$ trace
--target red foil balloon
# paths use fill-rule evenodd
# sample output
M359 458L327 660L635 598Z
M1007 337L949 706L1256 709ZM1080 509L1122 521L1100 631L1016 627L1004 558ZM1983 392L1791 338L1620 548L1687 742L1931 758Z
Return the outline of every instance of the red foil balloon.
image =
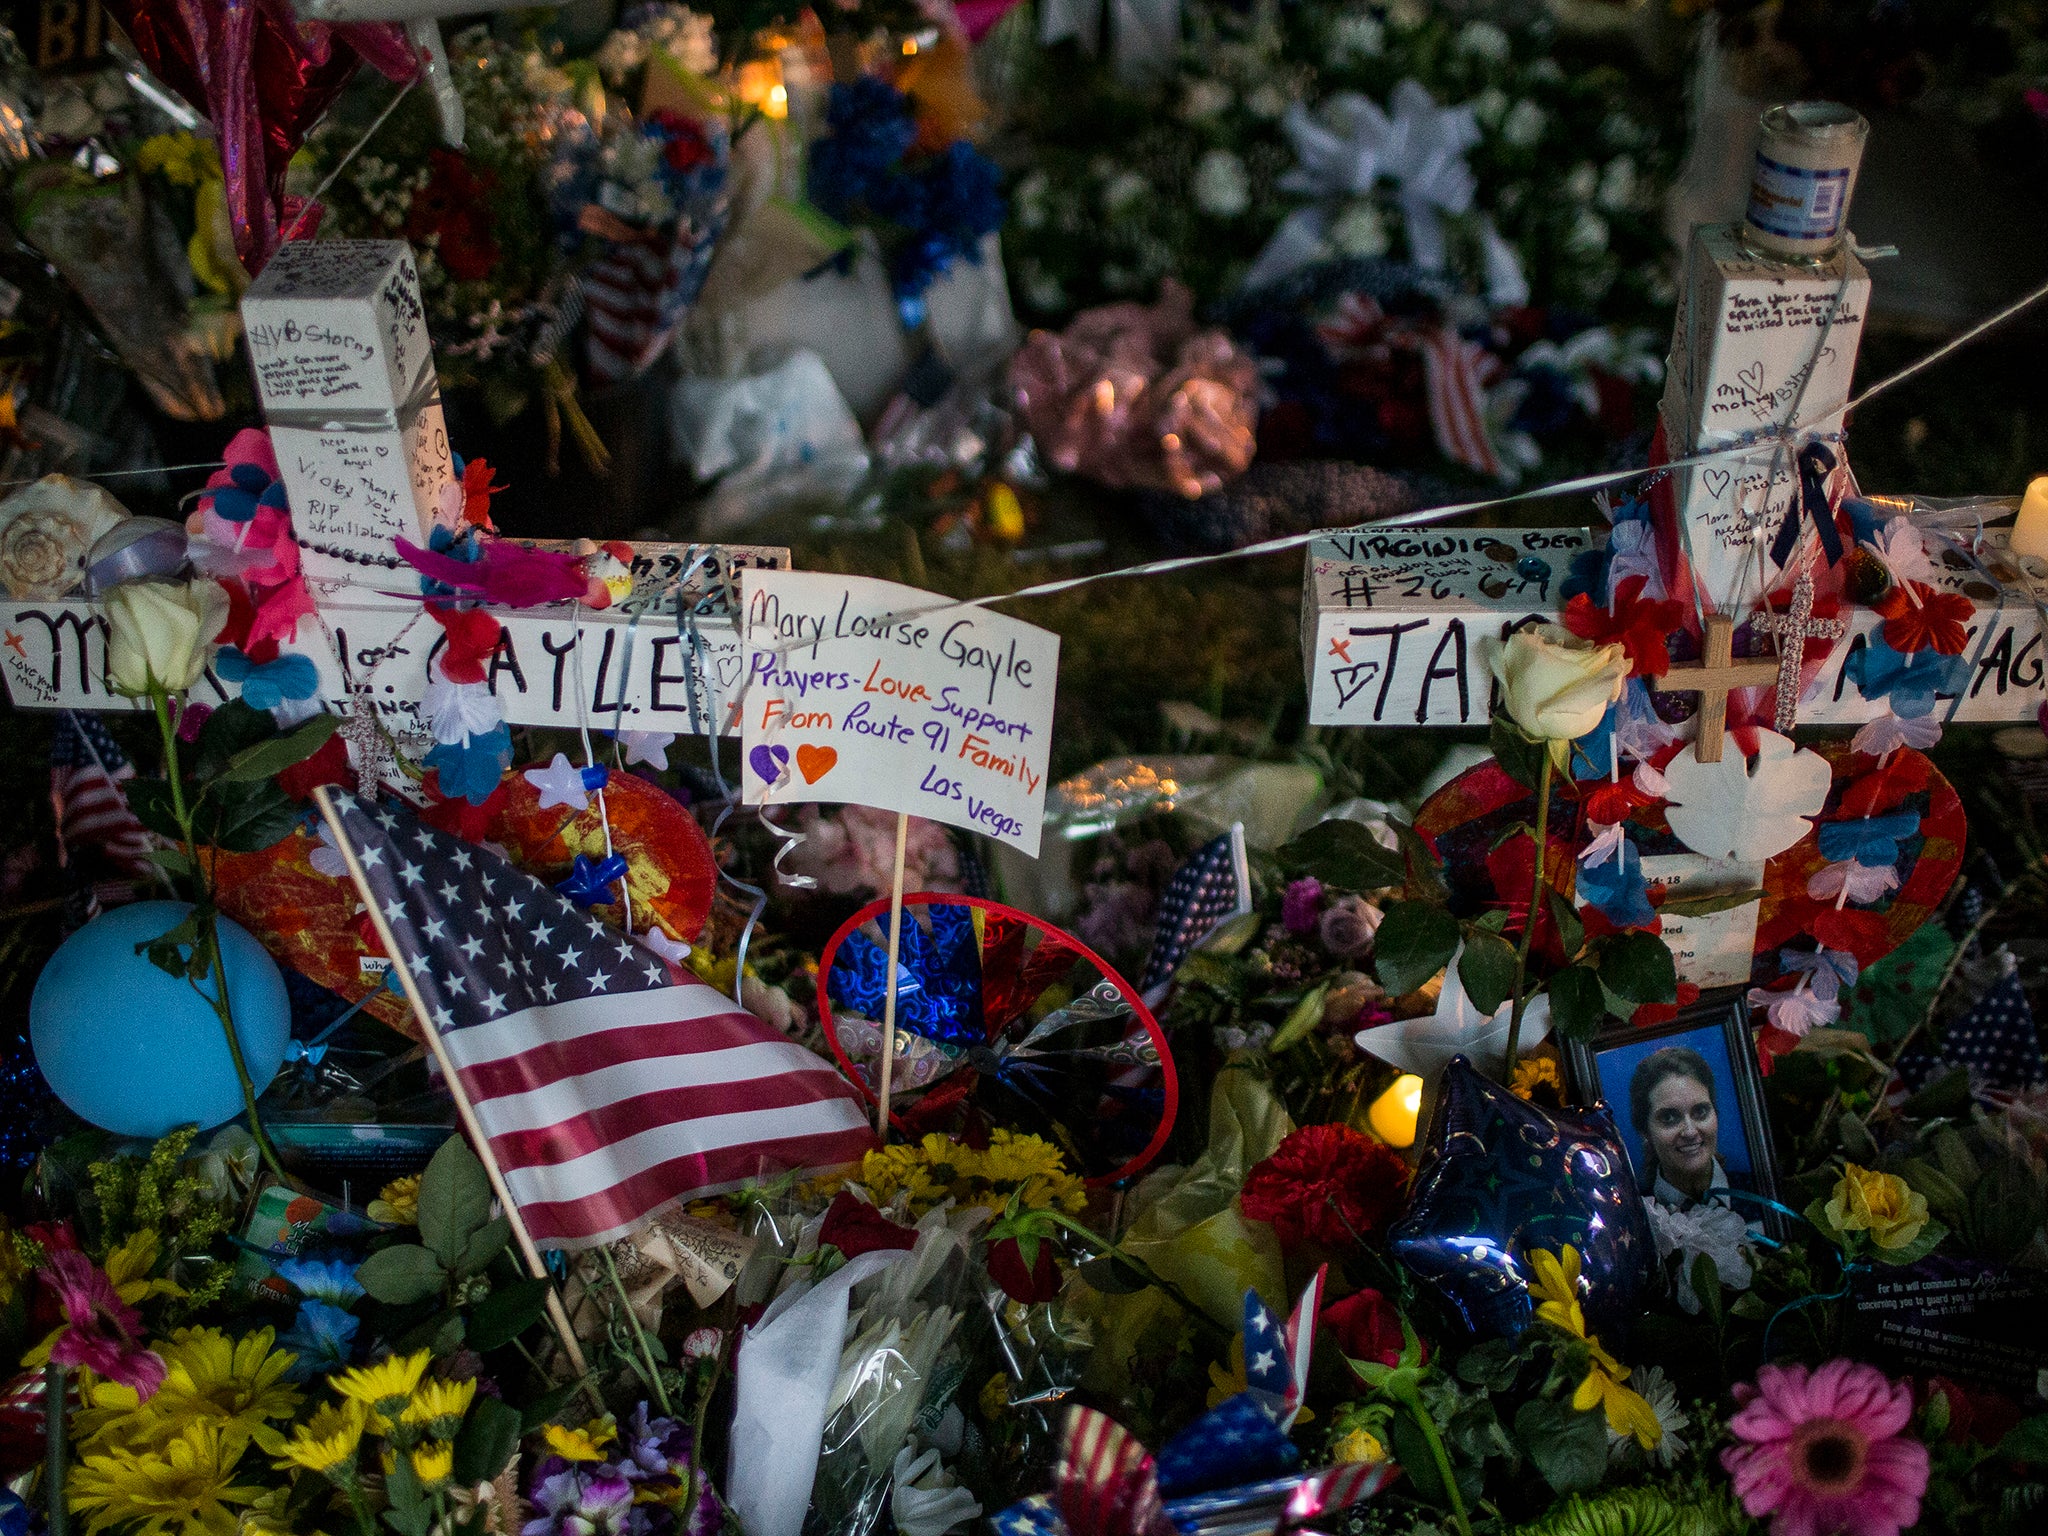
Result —
M390 22L336 27L298 19L287 0L107 0L149 69L212 121L222 159L228 209L238 256L251 276L258 274L281 240L280 212L289 161L363 59L394 81L410 80L418 71L418 62L400 27Z

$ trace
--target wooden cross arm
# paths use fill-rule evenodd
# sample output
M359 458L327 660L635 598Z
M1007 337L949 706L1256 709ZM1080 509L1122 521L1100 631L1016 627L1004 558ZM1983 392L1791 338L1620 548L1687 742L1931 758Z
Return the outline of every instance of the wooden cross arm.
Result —
M1702 763L1718 762L1722 757L1728 693L1734 688L1774 685L1779 681L1781 661L1764 659L1735 661L1732 656L1733 620L1727 616L1716 614L1705 617L1702 639L1702 659L1696 663L1675 665L1656 679L1657 692L1697 692L1700 696L1695 756Z

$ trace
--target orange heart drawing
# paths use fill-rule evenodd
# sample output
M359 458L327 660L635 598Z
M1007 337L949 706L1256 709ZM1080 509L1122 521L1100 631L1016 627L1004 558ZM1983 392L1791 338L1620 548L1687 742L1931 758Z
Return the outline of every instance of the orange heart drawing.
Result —
M835 766L838 759L837 749L804 744L798 746L795 751L796 764L807 784L814 784Z

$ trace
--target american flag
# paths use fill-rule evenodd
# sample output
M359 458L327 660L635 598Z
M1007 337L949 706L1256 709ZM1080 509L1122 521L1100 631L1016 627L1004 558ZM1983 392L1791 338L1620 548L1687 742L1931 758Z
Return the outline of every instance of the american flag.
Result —
M1224 919L1251 910L1251 891L1241 823L1197 850L1174 874L1158 905L1153 943L1141 988L1150 1006L1188 953Z
M581 280L588 324L587 359L593 377L606 384L638 376L662 353L702 286L717 229L713 227L708 236L685 222L661 245L619 242L586 269Z
M1937 1056L1931 1064L1919 1064L1923 1082L1941 1070L1961 1066L1969 1070L1973 1086L1991 1092L2014 1092L2039 1085L2048 1077L2034 1015L2017 972L2010 969L1986 990L1977 1003L1943 1030Z
M130 809L120 785L135 777L135 770L102 722L93 716L67 710L59 712L51 756L51 800L56 819L59 863L69 868L82 853L98 848L111 870L139 879L151 875L151 837Z
M424 825L403 808L334 793L331 800L362 863L366 881L454 1065L535 1242L572 1250L611 1241L663 1205L791 1169L820 1169L855 1161L874 1144L860 1099L831 1066L706 984L676 978L664 960L491 853Z
M1501 372L1502 363L1482 346L1443 327L1431 327L1421 335L1420 348L1423 357L1430 419L1439 447L1445 456L1479 473L1498 479L1504 467L1493 445L1486 421L1485 387Z
M1291 1428L1303 1405L1312 1355L1314 1332L1327 1272L1327 1265L1318 1268L1283 1327L1255 1289L1245 1295L1243 1347L1248 1389L1284 1428Z

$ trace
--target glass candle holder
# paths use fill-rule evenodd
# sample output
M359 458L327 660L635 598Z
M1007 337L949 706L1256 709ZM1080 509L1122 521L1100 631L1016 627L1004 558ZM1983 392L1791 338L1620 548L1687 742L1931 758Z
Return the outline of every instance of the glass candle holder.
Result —
M1743 233L1744 246L1770 260L1819 263L1834 255L1846 236L1848 211L1868 132L1868 122L1852 108L1838 103L1819 101L1776 105L1764 112Z

